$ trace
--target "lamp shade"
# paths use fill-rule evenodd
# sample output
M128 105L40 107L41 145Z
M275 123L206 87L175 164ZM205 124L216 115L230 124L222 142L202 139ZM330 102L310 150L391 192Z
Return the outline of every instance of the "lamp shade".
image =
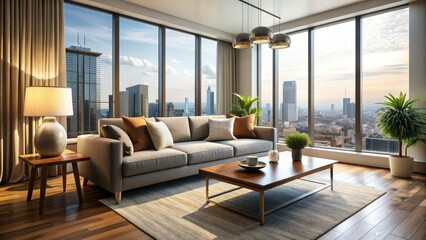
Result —
M249 33L239 33L239 34L235 36L232 43L234 48L239 49L243 49L252 48L253 45L252 44L250 40Z
M24 106L24 116L44 117L45 116L66 116L73 115L72 98L71 88L57 87L27 87L26 90Z
M262 44L269 43L271 40L273 35L271 29L267 28L269 27L260 26L255 28L250 32L250 39L253 43L258 44Z
M290 47L291 41L290 37L286 34L279 33L274 35L270 43L269 42L269 47L273 49L281 49Z

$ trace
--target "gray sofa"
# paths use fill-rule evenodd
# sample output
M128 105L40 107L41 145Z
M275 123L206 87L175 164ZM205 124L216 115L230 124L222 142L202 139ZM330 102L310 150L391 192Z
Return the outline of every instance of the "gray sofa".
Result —
M123 146L121 141L107 138L100 135L80 135L77 139L77 152L89 155L91 160L78 163L81 176L85 177L85 182L90 181L115 194L115 198L117 205L121 200L121 192L132 189L197 174L200 168L224 163L239 159L243 159L248 155L264 156L272 149L276 149L277 133L275 128L265 127L255 127L255 133L258 139L240 138L242 139L211 142L203 141L209 134L208 118L225 118L224 114L211 116L169 117L147 118L147 121L163 121L171 132L174 143L172 147L160 150L147 150L135 152L132 156L123 156ZM100 119L99 125L109 124L123 128L122 118L111 118L109 119Z

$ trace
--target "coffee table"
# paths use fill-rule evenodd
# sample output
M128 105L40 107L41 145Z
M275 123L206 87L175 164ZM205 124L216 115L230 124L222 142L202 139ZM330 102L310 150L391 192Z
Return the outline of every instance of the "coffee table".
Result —
M215 204L224 208L238 213L257 220L263 225L264 223L265 215L269 214L322 190L330 186L333 191L333 166L337 161L319 158L303 156L301 161L292 161L291 152L280 152L280 159L278 163L269 163L268 157L262 157L258 160L267 163L267 166L256 172L251 172L242 168L237 165L238 161L213 166L199 169L199 173L206 177L206 202ZM297 179L316 183L324 185L320 187L281 204L265 212L264 195L266 191ZM213 200L216 197L242 188L246 188L258 192L260 197L260 211L258 216L247 211ZM239 186L230 190L209 196L209 179L214 179L234 185ZM330 183L323 182L304 179L302 177L330 168Z

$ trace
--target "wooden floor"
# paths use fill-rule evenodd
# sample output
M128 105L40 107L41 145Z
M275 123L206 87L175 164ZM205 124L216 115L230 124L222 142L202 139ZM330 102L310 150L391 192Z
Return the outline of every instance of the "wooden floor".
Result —
M151 238L117 214L96 200L111 196L113 195L90 183L83 188L84 203L79 205L72 174L68 174L67 183L67 192L62 193L62 181L60 177L49 179L46 195L45 212L44 216L38 216L38 182L37 180L32 202L25 202L28 182L2 186L0 188L0 239L94 239L149 239ZM426 175L414 174L412 179L407 180L392 177L388 170L339 163L335 165L335 180L345 181L374 187L387 192L386 194L337 226L321 237L323 239L426 239ZM329 172L315 174L319 177L325 177Z

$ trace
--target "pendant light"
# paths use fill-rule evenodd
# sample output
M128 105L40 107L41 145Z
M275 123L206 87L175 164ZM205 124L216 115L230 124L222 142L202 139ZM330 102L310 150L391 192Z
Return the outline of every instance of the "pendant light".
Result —
M236 35L233 40L232 44L234 48L239 49L243 49L252 48L253 45L251 41L250 40L250 34L248 33L243 32L243 3L241 3L242 7L242 32Z
M269 42L269 47L273 49L282 49L290 47L291 41L290 37L286 34L280 33L280 20L282 19L279 19L279 29L278 33L274 34L270 43ZM274 1L274 10L275 8L275 0Z
M256 44L263 44L268 43L271 41L272 37L272 31L267 27L262 26L259 26L255 28L250 32L250 41ZM258 14L258 24L260 25L261 23L261 14L259 9ZM261 9L261 6L259 2L258 0L258 4Z

